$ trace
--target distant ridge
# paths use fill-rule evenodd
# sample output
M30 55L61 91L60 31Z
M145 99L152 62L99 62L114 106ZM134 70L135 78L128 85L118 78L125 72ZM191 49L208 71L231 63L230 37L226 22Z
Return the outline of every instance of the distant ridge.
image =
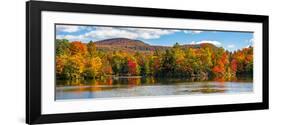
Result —
M124 46L150 46L149 44L142 42L144 41L130 39L126 38L111 38L113 39L108 39L94 42L98 45L111 45L122 46L126 45Z
M96 44L96 45L98 49L105 50L118 50L135 51L147 51L162 50L166 50L172 47L173 46L161 46L151 45L140 40L136 40L127 38L113 38L111 39L107 39L93 42ZM204 47L213 48L218 48L218 47L210 43L203 43L199 44L190 44L180 45L181 48L206 48Z

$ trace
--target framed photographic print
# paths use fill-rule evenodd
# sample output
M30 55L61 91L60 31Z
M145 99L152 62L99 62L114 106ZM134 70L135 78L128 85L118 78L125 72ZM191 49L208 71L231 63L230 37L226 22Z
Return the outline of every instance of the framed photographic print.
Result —
M234 111L265 109L269 108L268 94L268 16L191 11L127 7L51 2L29 1L26 5L26 30L27 36L26 47L26 75L26 123L31 124L79 121L159 116L204 113Z

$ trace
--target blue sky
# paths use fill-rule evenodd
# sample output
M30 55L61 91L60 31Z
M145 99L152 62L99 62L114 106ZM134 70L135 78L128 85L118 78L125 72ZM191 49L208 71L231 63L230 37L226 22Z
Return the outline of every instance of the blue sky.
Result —
M124 38L135 39L140 40L147 43L151 45L170 46L174 45L177 42L182 45L183 44L194 44L207 43L211 43L219 47L222 47L230 51L233 51L239 49L244 48L250 45L253 45L253 33L247 32L242 32L220 31L195 30L167 29L132 28L124 27L115 27L93 26L66 25L56 25L56 39L67 39L71 41L76 41L89 42L90 40L94 41L112 38Z

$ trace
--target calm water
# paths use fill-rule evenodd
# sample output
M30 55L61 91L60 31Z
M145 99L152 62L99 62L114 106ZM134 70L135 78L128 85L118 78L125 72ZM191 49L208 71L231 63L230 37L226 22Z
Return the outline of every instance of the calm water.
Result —
M164 78L138 77L108 77L97 80L74 80L70 81L64 80L57 80L56 85L56 100L69 99L76 99L99 98L127 97L142 96L150 96L173 95L209 94L216 93L228 93L253 92L253 83L251 77L247 78L237 78L236 80L228 81L223 80L219 79L213 80L192 79Z

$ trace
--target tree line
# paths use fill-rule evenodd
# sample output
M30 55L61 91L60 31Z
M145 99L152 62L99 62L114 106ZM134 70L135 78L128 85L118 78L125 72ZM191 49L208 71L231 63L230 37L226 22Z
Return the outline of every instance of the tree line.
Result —
M248 47L232 52L230 52L221 47L216 47L209 44L200 44L200 47L188 47L182 46L177 43L172 47L165 50L145 51L137 51L131 52L119 50L110 51L106 51L98 48L94 42L84 43L77 41L70 42L65 39L58 39L55 41L56 45L56 79L94 79L110 75L121 76L142 76L165 77L216 77L229 79L238 75L253 74L253 47Z

